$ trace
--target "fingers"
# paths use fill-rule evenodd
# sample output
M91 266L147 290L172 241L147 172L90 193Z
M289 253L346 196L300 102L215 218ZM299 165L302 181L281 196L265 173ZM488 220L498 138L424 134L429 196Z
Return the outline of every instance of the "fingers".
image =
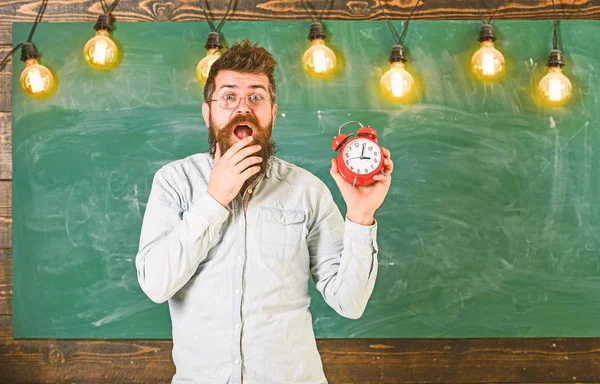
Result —
M215 145L215 150L214 161L215 163L219 161L222 155L220 145L218 142Z
M391 182L391 175L387 174L388 175L379 174L372 177L376 181L381 181L386 184L390 184Z
M241 173L249 167L255 164L261 163L263 160L261 157L257 156L251 156L253 157L248 157L243 160L236 165L235 168L237 172Z
M394 166L393 162L390 158L386 158L384 161L384 167L383 172L388 175L389 175L392 173Z
M382 146L382 150L384 155L384 167L383 172L389 175L392 173L394 166L393 162L391 159L391 154L389 150L383 147Z
M253 146L248 146L243 148L236 153L230 158L232 164L236 165L249 156L257 152L261 149L261 145L251 145Z
M330 173L334 180L339 186L340 184L340 183L344 182L343 178L339 172L336 159L332 159L331 161L332 165L331 166Z
M237 142L232 146L227 151L223 156L223 158L227 158L227 159L231 158L239 151L253 141L254 137L253 136L249 136Z
M384 157L389 158L391 154L389 150L383 147L381 147L384 155Z
M248 180L251 176L259 172L260 170L260 166L254 166L252 167L247 169L239 175L244 179L244 181Z

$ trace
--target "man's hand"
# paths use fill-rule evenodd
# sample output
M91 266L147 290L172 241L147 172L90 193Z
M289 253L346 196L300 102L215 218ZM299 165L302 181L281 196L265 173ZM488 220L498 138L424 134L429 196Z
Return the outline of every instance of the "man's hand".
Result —
M336 182L347 206L347 218L353 222L364 225L372 225L374 221L374 214L383 202L389 190L391 182L391 175L393 168L393 163L390 157L390 151L382 147L384 158L384 167L383 171L385 174L374 175L375 183L368 186L362 186L352 187L352 184L345 181L339 172L336 160L332 158L332 164L330 173Z
M253 137L249 136L234 144L226 153L222 155L220 145L216 144L213 168L210 175L207 191L215 200L225 207L235 198L246 181L253 175L260 171L260 166L251 166L262 162L262 158L258 156L248 156L257 152L261 149L260 145L247 146L252 142Z

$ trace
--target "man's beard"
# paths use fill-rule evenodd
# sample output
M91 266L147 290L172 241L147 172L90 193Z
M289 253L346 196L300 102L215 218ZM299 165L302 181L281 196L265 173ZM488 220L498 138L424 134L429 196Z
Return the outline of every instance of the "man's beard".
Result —
M259 144L261 149L247 157L258 156L264 160L260 163L251 165L250 167L256 166L260 166L260 171L249 178L244 184L242 192L250 185L267 171L270 157L275 155L278 149L271 137L273 123L272 119L267 127L262 127L253 116L246 114L239 114L232 119L228 124L220 128L212 121L212 115L209 115L209 121L210 125L208 131L209 153L214 158L217 142L220 146L222 156L236 143L232 137L233 131L237 125L243 122L247 122L253 125L253 133L254 139L248 146Z

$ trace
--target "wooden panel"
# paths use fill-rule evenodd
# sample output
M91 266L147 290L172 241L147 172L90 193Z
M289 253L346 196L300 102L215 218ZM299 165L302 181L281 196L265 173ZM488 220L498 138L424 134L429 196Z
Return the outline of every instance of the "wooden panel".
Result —
M113 13L118 21L204 21L204 16L200 4L203 2L145 0L141 1L123 0L118 5ZM300 1L274 0L245 0L237 2L228 19L233 20L310 20ZM552 19L552 0L492 0L481 0L482 10L486 18L497 8L495 19ZM49 1L43 18L44 22L83 21L94 21L101 10L100 1L78 0ZM414 19L480 19L476 0L453 1L441 0L426 0ZM337 20L382 19L383 15L376 0L333 0L328 11L324 14L324 19ZM0 3L0 44L10 43L10 26L12 22L33 22L41 1L16 0ZM568 9L564 14L565 18L592 19L600 19L600 3L592 0L556 0L559 12L563 14L563 9ZM417 1L382 0L387 6L389 16L394 19L405 19ZM228 0L208 1L210 13L214 18L219 20L224 16ZM309 7L314 4L313 18L320 13L325 2L305 0Z
M11 85L12 57L0 70L0 113L5 112L11 111ZM0 45L0 62L11 50L11 45ZM2 117L0 117L0 129L2 129L3 124ZM2 163L4 159L0 159L0 163ZM2 143L0 140L0 146ZM2 135L1 131L0 135ZM0 173L2 172L0 169ZM1 33L0 36L1 39Z
M12 255L10 250L0 250L0 315L8 315L12 314Z
M0 249L7 249L12 247L12 188L12 182L8 181L0 181Z
M421 340L386 339L376 340L318 340L318 346L322 356L325 370L330 383L473 383L480 382L543 383L600 382L600 339L453 339ZM174 373L171 357L171 341L132 340L13 340L11 334L11 316L0 316L0 368L0 382L5 383L127 383L167 383Z
M11 113L6 113L0 112L0 181L5 180L12 180L12 161L11 157L12 145Z
M534 383L600 382L600 338L588 339L538 339L358 340L319 340L318 344L330 383L382 383L489 382ZM0 383L155 383L167 383L174 371L171 359L171 341L144 340L13 340L12 335L10 299L12 255L7 249L0 251L0 315L0 346ZM179 21L204 20L197 2L145 0L139 1L122 0L115 13L119 21ZM277 0L263 1L252 0L239 3L230 20L308 19L299 2ZM493 10L500 3L505 4L496 13L495 19L548 19L552 17L551 0L479 1ZM50 2L43 21L94 21L101 8L98 1L60 0ZM426 4L415 17L425 19L479 19L475 0L452 2L445 0L426 0ZM40 1L16 0L0 3L0 44L11 44L10 24L16 21L33 22ZM333 1L327 19L383 19L375 1ZM0 248L11 248L11 182L0 180ZM0 113L0 179L9 179L11 175L10 146L10 113ZM574 8L565 13L565 18L600 19L600 1L575 0ZM10 78L11 63L0 72L0 112L11 112ZM415 1L384 1L392 18L404 19ZM224 14L227 1L209 1L212 14L218 19ZM559 9L570 6L571 0L557 0ZM4 56L10 46L0 46L0 57ZM324 2L306 1L319 9Z

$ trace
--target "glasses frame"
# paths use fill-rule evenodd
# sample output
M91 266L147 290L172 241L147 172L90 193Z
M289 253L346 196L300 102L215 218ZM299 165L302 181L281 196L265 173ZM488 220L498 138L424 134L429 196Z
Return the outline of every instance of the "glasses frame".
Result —
M224 101L222 98L212 99L207 100L210 102L217 102L217 104L221 109L228 110L232 110L238 108L241 103L241 100L244 99L246 100L246 104L248 107L253 109L262 107L262 105L257 105L259 106L254 105L253 103L249 101L249 98L256 95L257 94L252 94L244 97L240 97L236 96L238 100L237 102L234 106L230 107L225 107L221 105L221 102ZM263 99L265 102L272 102L272 98L270 99L265 99L267 98ZM226 95L221 95L224 96Z

